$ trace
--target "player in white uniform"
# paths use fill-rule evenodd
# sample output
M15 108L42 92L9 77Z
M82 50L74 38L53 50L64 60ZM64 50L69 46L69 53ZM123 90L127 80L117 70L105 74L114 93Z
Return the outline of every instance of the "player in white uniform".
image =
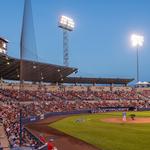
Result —
M123 112L122 115L122 120L125 121L126 121L126 112Z

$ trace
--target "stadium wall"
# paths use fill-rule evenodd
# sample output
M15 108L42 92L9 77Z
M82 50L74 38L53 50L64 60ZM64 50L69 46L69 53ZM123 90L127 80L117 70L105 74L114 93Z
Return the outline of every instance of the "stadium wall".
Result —
M27 118L23 118L22 121L22 122L25 126L27 124L36 122L50 117L55 116L61 116L65 115L63 116L70 115L85 114L87 114L97 112L103 112L118 111L132 110L136 109L134 107L130 108L132 107L99 107L93 110L93 109L82 110L78 111L64 112L51 112L44 114L43 114L39 116L32 116Z
M86 86L80 85L82 86L76 85L78 86L74 85L60 85L62 86L48 84L44 84L38 85L40 84L25 83L24 86L24 90L28 90L35 91L40 89L42 91L52 92L63 91L86 91L84 92L91 91L98 91L96 92L105 91L123 91L121 90L127 91L131 91L133 89L132 87L128 86L95 86L97 85L93 86ZM20 83L1 83L1 88L6 89L12 89L19 90L20 85L18 84ZM150 88L134 88L135 89L138 91L149 90L150 90Z
M82 114L91 113L91 110L80 110L82 111L78 111L64 112L52 112L40 115L41 116L32 116L27 118L23 118L22 121L22 122L24 125L27 124L36 122L50 117L53 116L65 115L69 115Z

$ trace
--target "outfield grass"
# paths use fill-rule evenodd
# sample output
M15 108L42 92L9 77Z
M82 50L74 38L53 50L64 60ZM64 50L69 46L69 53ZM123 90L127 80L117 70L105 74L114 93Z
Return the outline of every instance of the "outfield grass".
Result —
M101 118L114 117L121 117L121 113L120 112L114 113L99 114L87 115L82 115L72 116L56 122L52 124L49 125L63 132L73 136L77 138L87 142L103 150L150 150L150 124L131 124L119 123L121 124L115 123L107 123L100 121ZM135 112L136 116L141 117L150 117L150 112ZM79 118L83 118L81 122L76 122L77 119L81 120ZM132 113L128 112L127 114L128 116Z

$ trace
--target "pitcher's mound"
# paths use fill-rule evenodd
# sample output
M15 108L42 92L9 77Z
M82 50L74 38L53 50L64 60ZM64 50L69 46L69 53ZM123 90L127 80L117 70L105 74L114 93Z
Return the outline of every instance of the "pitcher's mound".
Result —
M117 123L150 123L150 118L146 117L144 118L140 118L136 117L133 121L131 118L127 118L126 121L123 121L122 118L115 117L117 118L108 118L102 119L100 120L104 122Z

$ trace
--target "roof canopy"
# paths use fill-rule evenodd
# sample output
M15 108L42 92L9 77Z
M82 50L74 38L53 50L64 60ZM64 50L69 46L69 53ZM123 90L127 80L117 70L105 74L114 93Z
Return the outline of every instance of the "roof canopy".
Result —
M39 81L55 83L59 82L60 83L66 83L77 84L75 83L84 84L127 84L132 81L135 79L131 79L113 78L97 78L77 77L66 77L76 71L77 71L77 68L74 68L56 65L38 62L26 60L23 60L23 75L24 81L39 82ZM20 63L21 63L20 59L17 59L4 54L0 53L0 77L6 80L20 80Z
M67 83L74 83L89 84L125 84L125 85L134 80L135 79L130 79L116 78L93 78L79 77L69 77L65 78L64 82Z
M24 72L25 72L23 76L25 81L29 81L38 82L39 80L45 82L50 82L54 83L59 82L64 78L77 70L76 68L73 68L56 65L37 62L27 60L23 60L23 64ZM20 59L13 58L3 54L0 54L0 77L7 80L20 80Z

